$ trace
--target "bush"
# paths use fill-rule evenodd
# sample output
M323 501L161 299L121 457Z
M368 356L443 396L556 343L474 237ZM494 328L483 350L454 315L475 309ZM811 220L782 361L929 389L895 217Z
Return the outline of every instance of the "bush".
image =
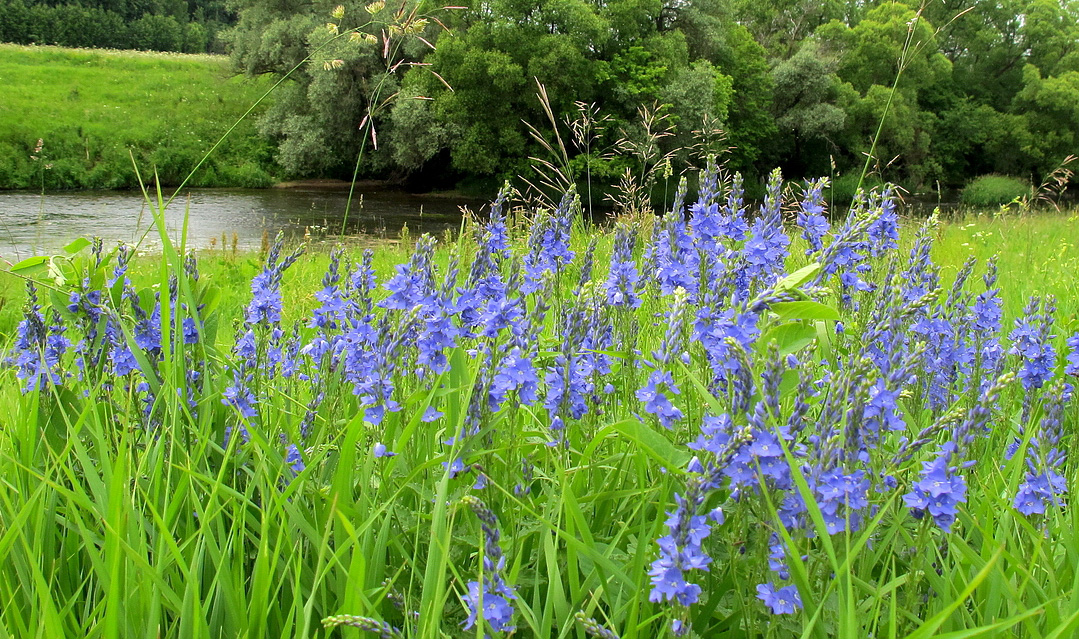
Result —
M172 16L147 14L133 23L131 31L134 48L145 50L168 51L182 51L184 42L184 33L183 26Z
M833 179L830 190L827 196L828 201L834 206L844 206L848 205L852 202L858 186L860 174L846 174ZM878 189L884 187L884 182L875 176L866 176L862 182L862 188L866 190L873 189Z
M236 187L257 189L271 187L274 182L273 177L261 167L252 162L246 162L238 166L224 165L218 165L218 179L212 183Z
M1023 180L1008 176L990 174L978 177L971 181L961 192L960 199L961 204L973 206L992 206L1005 205L1030 194L1031 190L1030 184Z

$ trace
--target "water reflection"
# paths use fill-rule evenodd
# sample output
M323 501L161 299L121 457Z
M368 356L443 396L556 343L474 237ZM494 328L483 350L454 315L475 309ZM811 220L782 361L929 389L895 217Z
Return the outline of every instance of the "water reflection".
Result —
M329 229L340 234L346 206L347 191L288 189L252 190L192 190L172 203L166 212L166 230L174 243L179 243L187 210L187 246L197 248L219 247L223 237L230 248L234 238L240 250L259 248L266 233L272 238L279 230L295 237L310 233L316 236ZM54 253L76 237L98 236L109 242L140 242L141 250L154 251L160 247L160 238L139 192L83 191L40 194L21 192L0 192L0 257L12 261L32 255ZM481 200L419 196L390 191L363 192L360 207L354 199L345 234L394 238L407 223L411 233L428 232L436 234L459 226L463 205L477 211L485 204Z

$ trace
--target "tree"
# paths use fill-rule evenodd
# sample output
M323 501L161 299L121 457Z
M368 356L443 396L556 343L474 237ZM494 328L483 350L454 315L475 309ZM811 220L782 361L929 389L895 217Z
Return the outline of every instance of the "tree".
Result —
M389 115L399 88L400 75L430 47L438 27L421 15L417 4L404 4L389 8L380 0L364 5L357 3L342 5L319 16L305 11L303 6L291 0L248 0L239 8L240 21L230 35L235 66L250 75L273 74L284 80L273 104L260 121L260 131L278 142L278 163L292 176L327 175L350 178L355 170L383 171L393 159L384 144L393 122Z
M937 50L935 28L912 8L897 1L874 7L853 27L834 21L820 27L815 35L825 53L837 56L840 103L847 115L842 144L846 151L841 158L842 169L859 172L868 160L868 166L887 170L883 178L906 181L916 186L939 179L941 175L940 165L931 158L931 145L937 121L933 110L948 92L951 81L951 62Z
M836 104L839 94L838 77L834 74L838 61L822 52L819 43L814 40L807 40L793 57L777 64L771 72L774 88L773 112L780 135L776 147L786 175L828 174L830 157L839 151L837 136L845 129L847 113Z

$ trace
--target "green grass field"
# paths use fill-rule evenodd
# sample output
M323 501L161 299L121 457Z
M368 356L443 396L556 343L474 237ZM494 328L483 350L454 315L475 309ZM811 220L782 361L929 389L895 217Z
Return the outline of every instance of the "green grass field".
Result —
M944 279L950 280L970 255L983 264L995 254L1005 286L1002 291L1005 317L1011 319L1020 314L1031 294L1054 294L1060 306L1061 320L1073 325L1079 306L1079 286L1075 277L1079 264L1079 212L1072 210L1059 212L1049 210L1022 214L993 212L970 213L941 225L933 257L942 266ZM907 229L915 227L914 221L908 221Z
M0 189L132 188L138 185L132 155L147 182L156 168L163 185L178 185L216 141L271 86L265 81L249 81L229 75L227 58L220 56L37 47L0 44L0 153ZM272 147L257 136L253 116L241 124L193 179L193 185L263 187L272 183ZM35 153L39 138L44 146Z

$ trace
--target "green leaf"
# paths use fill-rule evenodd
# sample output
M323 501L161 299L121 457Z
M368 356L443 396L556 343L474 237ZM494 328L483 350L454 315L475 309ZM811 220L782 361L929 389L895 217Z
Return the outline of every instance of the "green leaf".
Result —
M776 290L791 290L797 288L811 279L821 270L821 263L815 262L787 275L776 283Z
M635 443L640 450L660 463L669 471L675 472L683 468L688 462L691 456L688 452L679 450L665 437L637 419L628 419L611 424L610 427Z
M757 342L756 346L759 351L764 352L769 344L774 341L778 347L781 355L786 355L798 351L812 343L818 335L814 326L798 322L788 322L769 329Z
M66 262L61 259L58 259L54 257L48 261L48 277L53 280L57 286L64 286L68 280L67 274L64 268Z
M91 241L84 237L80 237L63 247L63 251L69 255L73 255L91 245Z
M908 635L908 639L919 639L931 637L958 607L963 605L980 584L986 579L1003 554L1005 548L1001 545L983 567L956 597L934 616L928 620L912 634Z
M1005 628L1009 628L1016 625L1023 620L1044 613L1043 607L1036 607L1010 617L992 624L970 629L965 629L936 635L934 639L971 639Z
M839 312L832 307L815 301L797 301L793 302L780 302L771 305L770 310L778 315L781 321L797 319L814 320L832 320L837 321L841 319Z
M48 258L44 256L34 256L20 261L11 267L10 272L19 276L30 277L47 269Z

